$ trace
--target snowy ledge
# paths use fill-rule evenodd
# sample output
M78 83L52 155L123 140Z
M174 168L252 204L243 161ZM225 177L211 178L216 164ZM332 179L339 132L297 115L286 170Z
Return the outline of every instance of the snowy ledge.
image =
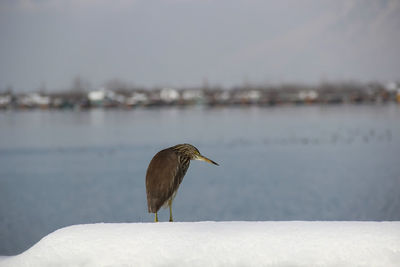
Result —
M400 266L400 222L310 222L294 221L292 222L208 222L154 223L94 224L70 226L56 231L45 237L30 249L20 255L0 258L0 266L158 266L351 266Z

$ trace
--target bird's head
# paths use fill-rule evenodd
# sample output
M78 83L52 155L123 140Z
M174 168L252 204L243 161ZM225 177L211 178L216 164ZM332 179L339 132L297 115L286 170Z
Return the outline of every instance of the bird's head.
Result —
M184 156L192 160L199 160L214 164L215 165L219 166L220 165L210 159L202 155L201 154L197 148L192 145L188 144L180 144L175 146L174 145L173 149Z

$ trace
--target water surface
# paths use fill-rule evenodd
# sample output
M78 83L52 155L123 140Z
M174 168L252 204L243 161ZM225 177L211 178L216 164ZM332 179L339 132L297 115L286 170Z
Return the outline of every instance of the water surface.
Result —
M176 221L227 220L400 220L400 107L393 105L381 106L357 106L250 108L229 108L217 109L187 108L122 110L58 111L0 111L0 256L21 253L47 234L61 227L73 224L103 222L147 222L153 220L153 216L147 213L144 178L147 166L153 155L162 148L185 142L195 145L203 154L219 163L219 167L203 162L192 162L174 203L174 217ZM160 220L168 220L167 209L160 212Z

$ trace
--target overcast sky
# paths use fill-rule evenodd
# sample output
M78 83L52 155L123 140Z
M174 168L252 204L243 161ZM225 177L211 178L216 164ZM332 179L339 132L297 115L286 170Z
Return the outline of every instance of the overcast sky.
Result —
M363 82L377 80L383 82L400 79L400 0L381 1L377 0L285 0L281 1L253 0L136 0L0 0L0 92L11 85L15 91L32 90L45 86L47 91L66 89L70 87L74 78L80 76L89 81L93 89L112 79L119 79L127 83L148 87L159 86L191 86L200 85L206 81L210 84L228 87L246 82L257 84L290 82L317 83L321 81L354 80Z

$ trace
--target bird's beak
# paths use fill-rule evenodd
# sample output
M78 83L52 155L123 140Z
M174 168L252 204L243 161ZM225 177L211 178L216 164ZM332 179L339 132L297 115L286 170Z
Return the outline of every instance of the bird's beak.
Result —
M195 159L199 160L214 164L215 165L219 166L219 164L209 159L208 158L201 155L200 155Z

